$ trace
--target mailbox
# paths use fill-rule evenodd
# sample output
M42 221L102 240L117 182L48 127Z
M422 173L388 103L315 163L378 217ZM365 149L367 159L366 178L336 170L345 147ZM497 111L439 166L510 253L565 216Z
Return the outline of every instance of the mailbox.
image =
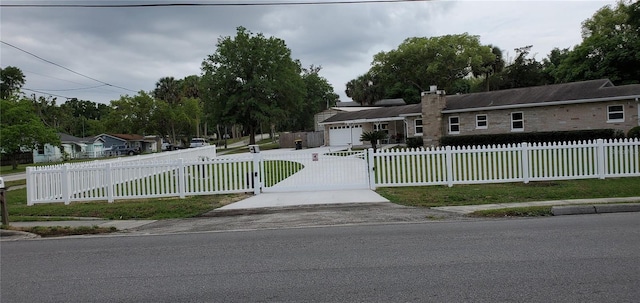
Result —
M249 149L250 153L260 153L260 149L258 145L249 145Z

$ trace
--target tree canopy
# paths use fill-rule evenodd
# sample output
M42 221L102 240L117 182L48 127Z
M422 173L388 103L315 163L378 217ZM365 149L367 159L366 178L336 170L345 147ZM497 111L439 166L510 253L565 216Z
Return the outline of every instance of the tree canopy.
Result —
M283 120L287 117L288 109L297 108L305 95L305 84L301 76L301 64L291 58L291 52L283 40L273 37L268 38L261 34L254 34L243 27L238 27L236 37L222 37L218 39L217 48L214 54L208 56L202 63L203 74L201 92L208 109L213 112L213 119L222 124L241 124L247 129L250 136L250 143L254 145L256 130L263 124L271 125Z
M615 7L606 6L597 11L593 16L582 23L582 43L565 53L561 61L549 72L556 82L560 83L595 79L608 78L615 84L640 83L640 2L626 1L619 1Z
M12 96L18 93L25 82L25 76L19 68L11 66L7 66L5 69L0 68L0 99L8 99Z
M60 146L60 139L54 129L46 126L44 124L34 110L33 103L27 99L19 99L14 95L7 99L3 98L0 99L0 134L0 145L2 148L2 153L11 156L14 160L12 164L14 171L17 167L16 155L24 151L30 151L46 144L50 144L56 146Z
M452 93L457 93L460 86L457 82L463 79L474 70L480 70L484 67L495 64L496 56L492 52L491 47L480 45L479 37L465 33L456 35L448 35L436 37L415 37L406 39L395 49L388 52L380 52L374 56L370 73L384 89L384 97L388 98L395 97L402 97L409 103L419 103L420 92L428 90L431 85L435 85Z

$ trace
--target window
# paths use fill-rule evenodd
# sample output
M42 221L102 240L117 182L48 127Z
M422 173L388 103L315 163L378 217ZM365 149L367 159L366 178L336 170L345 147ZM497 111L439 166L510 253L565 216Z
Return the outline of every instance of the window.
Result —
M486 129L488 128L488 124L487 115L476 115L476 129Z
M608 117L607 123L608 122L624 122L624 107L621 105L612 105L607 107Z
M37 150L37 154L42 155L46 154L45 153L44 145L43 144L39 144Z
M511 131L524 131L524 120L523 113L521 112L513 112L515 113L511 113Z
M423 133L422 119L417 119L415 120L414 121L415 131L415 135L419 135Z
M449 133L452 134L459 134L460 132L460 122L459 117L455 116L456 117L449 117Z
M388 123L382 123L378 124L374 124L374 130L377 131L382 131L386 133L388 136L389 132L388 127Z

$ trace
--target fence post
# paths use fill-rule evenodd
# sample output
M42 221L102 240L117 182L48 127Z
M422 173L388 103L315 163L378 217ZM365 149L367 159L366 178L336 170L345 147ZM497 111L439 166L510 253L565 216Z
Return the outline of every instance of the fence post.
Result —
M62 167L61 188L62 194L62 198L64 202L65 206L70 204L70 188L71 184L68 169L68 165L66 162Z
M370 149L367 149L367 167L369 179L369 186L371 190L375 190L376 189L375 178L375 161L374 157L375 155L372 148L368 148Z
M27 167L26 170L26 187L27 205L30 206L34 205L33 200L33 193L32 191L37 185L32 179L34 167Z
M521 158L521 170L524 184L528 184L530 180L529 160L528 153L529 149L528 147L528 143L524 142L523 142L520 149L521 155L520 160Z
M260 165L262 161L262 157L260 152L254 152L256 153L252 153L253 157L253 175L252 173L253 180L252 184L253 184L254 195L259 195L261 191L262 185L262 180L260 172Z
M105 164L105 179L108 203L113 203L114 201L114 186L112 178L112 164L113 163L109 162Z
M186 182L184 160L185 159L182 158L178 159L178 183L179 197L181 198L185 198L186 196L185 192L186 190Z
M452 187L453 185L453 166L452 151L451 146L446 146L445 149L445 159L446 167L447 179L447 183L448 187Z
M597 159L598 175L599 179L605 179L606 172L605 169L605 163L606 158L605 155L604 140L602 139L597 139L596 142Z

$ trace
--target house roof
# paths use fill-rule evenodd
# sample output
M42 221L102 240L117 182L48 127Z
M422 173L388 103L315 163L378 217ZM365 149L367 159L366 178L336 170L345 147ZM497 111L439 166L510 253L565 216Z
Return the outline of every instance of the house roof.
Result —
M81 138L70 135L62 133L58 133L61 143L79 143L83 141L85 141Z
M405 116L416 115L420 115L422 111L421 104L412 104L410 105L398 106L377 108L353 112L345 112L339 113L321 122L321 124L326 124L350 122L355 123L398 120L404 119Z
M496 91L447 96L446 107L442 113L458 112L476 110L485 110L505 108L530 107L577 103L597 102L602 101L631 99L640 97L640 84L636 84L619 86L615 86L607 79L585 81L541 86L520 88Z
M369 107L380 107L395 106L399 106L406 105L406 102L401 98L397 98L393 99L383 99L373 102L375 103ZM354 107L363 107L362 105L356 102L351 101L345 102L340 101L336 103L336 107L342 108L349 107L353 108Z
M98 137L107 136L125 141L144 141L144 136L132 134L102 134Z

